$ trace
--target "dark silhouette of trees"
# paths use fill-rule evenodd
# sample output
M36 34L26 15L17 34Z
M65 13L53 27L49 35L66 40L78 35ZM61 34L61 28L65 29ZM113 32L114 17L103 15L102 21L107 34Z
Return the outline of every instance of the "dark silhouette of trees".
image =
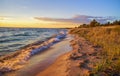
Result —
M82 27L86 27L87 29L88 25L87 24L83 24L79 26L79 28Z
M117 20L116 20L112 23L115 25L120 25L120 19L119 21Z
M90 22L89 26L92 27L99 26L101 24L94 19Z
M109 22L105 23L108 25L111 25L111 23Z
M88 24L83 24L78 27L79 28L83 27L86 28L91 27L104 26L109 26L120 25L120 20L116 20L111 23L112 22L106 22L108 23L101 24L94 19Z

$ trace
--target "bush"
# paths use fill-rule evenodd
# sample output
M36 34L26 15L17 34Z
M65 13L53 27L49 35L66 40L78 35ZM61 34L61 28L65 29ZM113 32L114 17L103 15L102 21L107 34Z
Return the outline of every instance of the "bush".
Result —
M104 26L111 26L120 25L120 20L116 20L111 23L109 22L102 24L97 21L94 19L88 24L83 24L78 27L79 28L86 28L91 27Z

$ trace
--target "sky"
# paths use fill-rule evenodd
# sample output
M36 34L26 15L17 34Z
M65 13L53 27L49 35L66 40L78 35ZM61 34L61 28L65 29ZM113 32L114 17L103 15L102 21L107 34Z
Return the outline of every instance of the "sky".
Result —
M53 25L63 22L62 24L64 24L64 22L67 27L65 21L68 23L73 22L77 22L78 24L80 19L80 23L89 22L89 19L87 18L99 18L103 19L99 21L103 21L106 17L107 20L113 20L120 17L120 9L119 11L120 5L120 0L0 0L0 26L9 26L21 24L20 26L26 24L26 26L32 24L37 24L35 25L42 24L40 25L45 24L41 27L47 27L48 25L45 26L46 23L47 24ZM38 27L40 26L35 26ZM85 19L86 18L88 19Z

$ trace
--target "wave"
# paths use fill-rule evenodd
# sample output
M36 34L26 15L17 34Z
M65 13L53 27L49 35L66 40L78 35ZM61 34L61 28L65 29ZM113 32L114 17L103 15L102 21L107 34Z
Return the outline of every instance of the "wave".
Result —
M28 45L23 48L22 48L18 51L16 51L16 52L9 55L4 56L0 58L0 72L8 72L16 70L22 68L27 61L27 60L31 59L29 58L36 54L49 48L56 43L59 42L66 37L66 33L62 32L60 32L60 33L51 37L44 41L39 41Z
M2 43L14 41L19 41L23 39L9 39L11 38L7 39L0 40L0 43Z
M31 36L32 33L26 32L22 33L18 33L11 36Z
M9 45L8 45L0 47L0 51L1 50L0 52L4 52L10 51L9 47L14 48L16 48L17 46L17 48L22 46L24 44L11 44Z
M0 38L5 38L10 36L2 36L1 34Z

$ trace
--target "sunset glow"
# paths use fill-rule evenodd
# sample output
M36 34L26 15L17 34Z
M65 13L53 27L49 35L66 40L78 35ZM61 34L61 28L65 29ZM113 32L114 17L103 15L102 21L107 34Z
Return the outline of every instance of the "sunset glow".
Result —
M76 0L78 1L72 0L36 0L0 0L0 27L31 27L48 28L58 28L74 27L79 26L79 25L84 23L88 23L92 20L89 19L94 19L94 18L98 20L98 21L102 21L102 23L104 23L108 21L112 21L116 19L117 16L120 20L120 11L117 10L120 8L119 3L120 1L118 0L112 1L114 0L99 0L101 1L95 0Z
M78 24L72 23L68 22L70 23L66 22L61 22L49 21L37 20L31 17L32 18L17 18L3 17L5 18L1 17L0 20L0 27L24 27L28 28L26 27L33 28L69 28L70 27L71 28L80 25ZM74 25L74 26L71 25L75 24Z

